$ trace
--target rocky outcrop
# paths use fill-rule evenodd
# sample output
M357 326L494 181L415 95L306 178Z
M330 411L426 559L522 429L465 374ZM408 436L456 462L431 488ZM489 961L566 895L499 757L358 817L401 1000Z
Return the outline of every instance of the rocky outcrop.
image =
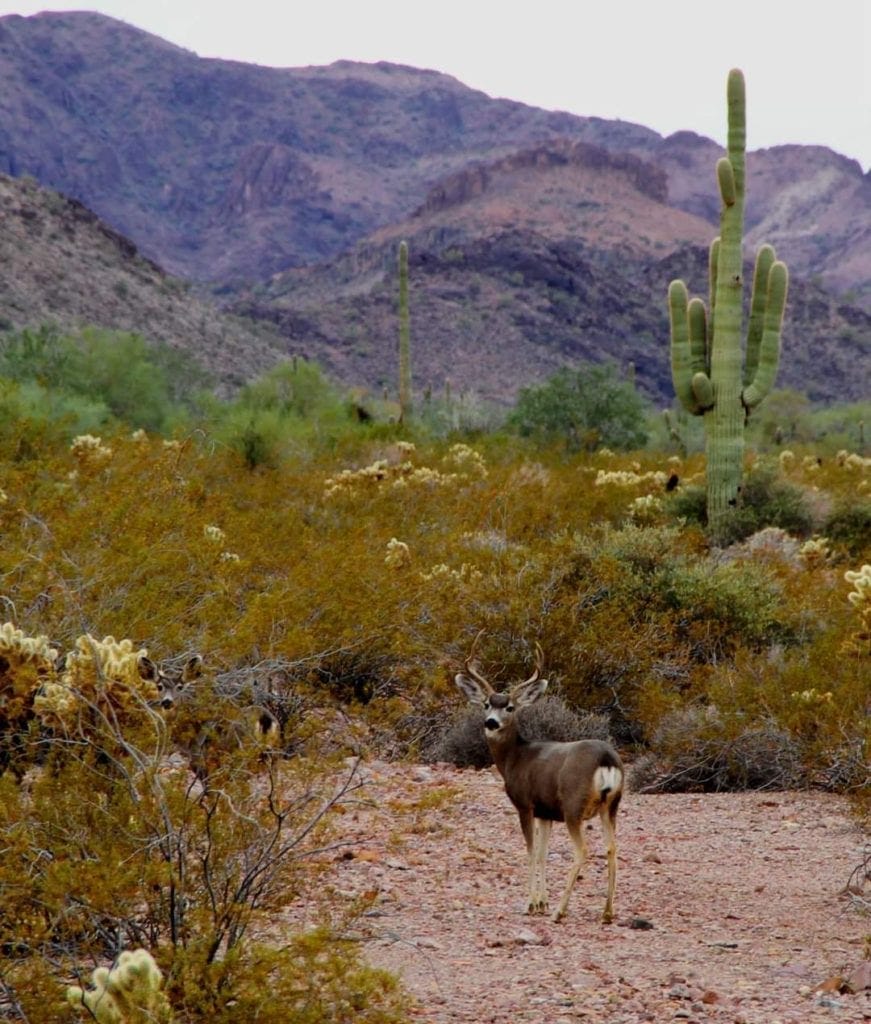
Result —
M431 188L425 200L411 215L419 218L463 203L482 195L503 179L519 173L551 167L571 165L592 170L609 172L623 176L642 194L658 202L666 203L668 196L667 176L661 169L631 154L610 152L602 147L583 142L561 139L515 152L488 163L477 163L442 180Z

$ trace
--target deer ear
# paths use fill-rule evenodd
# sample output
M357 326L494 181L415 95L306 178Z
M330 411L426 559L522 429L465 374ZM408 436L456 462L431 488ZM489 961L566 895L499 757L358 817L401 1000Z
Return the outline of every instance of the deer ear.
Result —
M181 683L186 684L200 677L203 671L203 659L201 655L197 654L190 657L183 667L181 677Z
M489 695L484 687L477 681L461 673L457 673L454 678L455 685L467 698L471 703L478 704L485 703Z
M149 658L143 655L138 660L138 669L140 677L144 680L156 683L159 677L159 672L155 663Z
M546 691L548 684L548 679L538 679L522 685L515 690L512 694L515 704L519 707L529 706L538 700Z

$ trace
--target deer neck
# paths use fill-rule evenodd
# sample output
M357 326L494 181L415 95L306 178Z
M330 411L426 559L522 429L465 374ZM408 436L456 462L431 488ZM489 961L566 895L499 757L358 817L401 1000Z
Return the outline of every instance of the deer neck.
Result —
M521 736L515 722L511 722L502 729L497 735L487 736L487 743L496 766L501 775L505 777L507 767L520 750L527 745L527 741Z

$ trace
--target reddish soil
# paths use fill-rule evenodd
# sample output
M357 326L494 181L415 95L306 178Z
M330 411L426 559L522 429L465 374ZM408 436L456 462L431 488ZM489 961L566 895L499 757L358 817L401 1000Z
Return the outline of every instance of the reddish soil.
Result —
M618 822L619 864L615 923L606 927L599 920L604 900L604 858L597 824L590 826L591 866L576 887L565 922L525 916L526 878L525 853L516 817L494 772L460 771L446 766L412 767L375 762L364 769L365 784L342 816L341 829L350 845L339 853L329 878L340 897L378 892L372 908L357 925L367 960L397 973L416 1001L413 1019L434 1024L585 1021L625 1024L646 1021L727 1022L737 1024L805 1024L871 1021L871 991L842 992L841 980L862 975L863 948L869 929L867 899L844 891L867 843L841 798L822 793L760 793L700 795L625 795ZM552 906L556 901L572 860L563 826L555 826L547 867ZM288 914L299 921L299 907Z

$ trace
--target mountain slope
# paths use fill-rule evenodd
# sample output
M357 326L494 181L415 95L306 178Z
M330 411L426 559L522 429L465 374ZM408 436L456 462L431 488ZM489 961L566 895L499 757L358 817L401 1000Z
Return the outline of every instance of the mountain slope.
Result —
M27 181L0 176L0 329L32 327L49 322L70 330L89 325L139 333L147 339L190 351L215 377L224 390L232 389L275 363L284 353L282 340L265 324L259 325L221 312L213 303L192 296L186 283L171 277L155 264L140 255L132 242L106 225L82 204Z

